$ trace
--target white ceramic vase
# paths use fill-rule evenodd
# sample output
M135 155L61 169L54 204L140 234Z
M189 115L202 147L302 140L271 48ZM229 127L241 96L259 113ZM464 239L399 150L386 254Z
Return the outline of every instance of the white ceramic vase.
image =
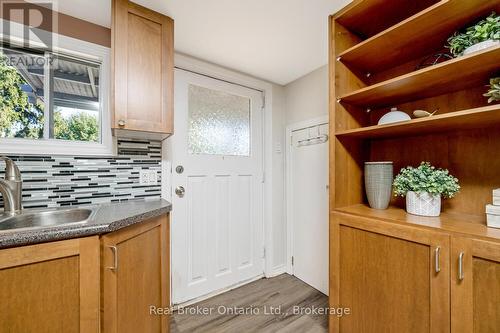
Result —
M440 215L441 209L441 195L432 195L426 192L416 193L418 192L409 191L406 196L406 209L408 213L415 215L423 216L436 217Z
M463 55L467 55L472 53L486 49L500 44L500 40L485 40L487 41L480 42L471 46L467 48L463 51Z
M365 187L368 200L370 207L376 209L387 209L390 202L392 192L393 172L393 162L366 162L364 175L365 179Z

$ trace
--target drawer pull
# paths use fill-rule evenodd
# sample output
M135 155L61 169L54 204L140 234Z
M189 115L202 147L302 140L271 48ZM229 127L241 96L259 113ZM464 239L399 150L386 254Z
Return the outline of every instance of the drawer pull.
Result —
M117 271L118 269L118 256L117 247L115 246L109 246L109 247L113 253L114 262L114 266L108 267L107 268L113 271Z
M464 269L463 264L464 252L460 252L458 260L458 277L459 281L462 281L464 278Z
M439 246L437 247L436 248L434 252L435 254L435 272L438 273L441 271L440 264L440 250L441 250Z

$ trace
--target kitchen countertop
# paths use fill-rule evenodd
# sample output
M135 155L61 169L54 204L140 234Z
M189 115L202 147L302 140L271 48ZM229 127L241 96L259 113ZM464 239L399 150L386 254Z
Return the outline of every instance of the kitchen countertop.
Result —
M55 225L50 227L34 229L19 229L0 231L0 248L5 248L47 242L102 234L118 230L125 227L165 214L171 211L171 203L162 199L157 200L141 201L130 201L122 203L113 203L97 205L77 207L68 207L65 209L78 208L92 208L94 212L91 217L86 223L80 224Z

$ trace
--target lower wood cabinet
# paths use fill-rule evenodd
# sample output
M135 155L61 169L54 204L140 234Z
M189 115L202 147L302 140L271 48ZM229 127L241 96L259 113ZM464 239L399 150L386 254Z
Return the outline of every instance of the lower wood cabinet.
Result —
M99 252L99 237L94 237L68 240L15 248L0 250L0 332L69 332L99 332L99 271L100 267Z
M453 333L463 333L467 332L482 333L500 332L500 244L481 240L453 236L451 257L452 267L451 283L452 297L452 311L451 324Z
M448 255L449 257L449 237L437 233L381 223L362 218L344 217L336 217L337 222L331 244L335 244L339 255L331 258L332 271L335 275L330 292L330 306L335 307L342 306L350 309L350 314L340 317L330 316L330 332L337 332L449 332L449 319L450 314L449 297L450 293Z
M150 306L167 309L169 305L169 225L168 214L105 235L40 244L0 250L0 333L31 332L69 333L76 332L89 333L107 332L119 333L134 332L149 333L162 333L169 332L169 315L150 315Z
M164 308L169 307L169 264L168 217L160 217L150 221L107 234L102 237L102 259L103 325L104 333L145 333L149 332L153 333L168 332L168 316L152 314L149 307Z
M330 332L352 333L375 332L421 332L483 333L500 332L500 243L438 231L345 214L334 213L331 220L330 237L330 307L348 307L351 314L340 317L330 315Z

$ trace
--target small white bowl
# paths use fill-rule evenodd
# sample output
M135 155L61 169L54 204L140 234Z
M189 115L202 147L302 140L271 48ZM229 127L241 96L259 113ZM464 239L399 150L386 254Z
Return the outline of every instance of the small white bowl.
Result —
M386 114L379 120L378 125L382 125L386 124L399 122L411 120L411 117L407 114L401 111L390 111L390 112Z

